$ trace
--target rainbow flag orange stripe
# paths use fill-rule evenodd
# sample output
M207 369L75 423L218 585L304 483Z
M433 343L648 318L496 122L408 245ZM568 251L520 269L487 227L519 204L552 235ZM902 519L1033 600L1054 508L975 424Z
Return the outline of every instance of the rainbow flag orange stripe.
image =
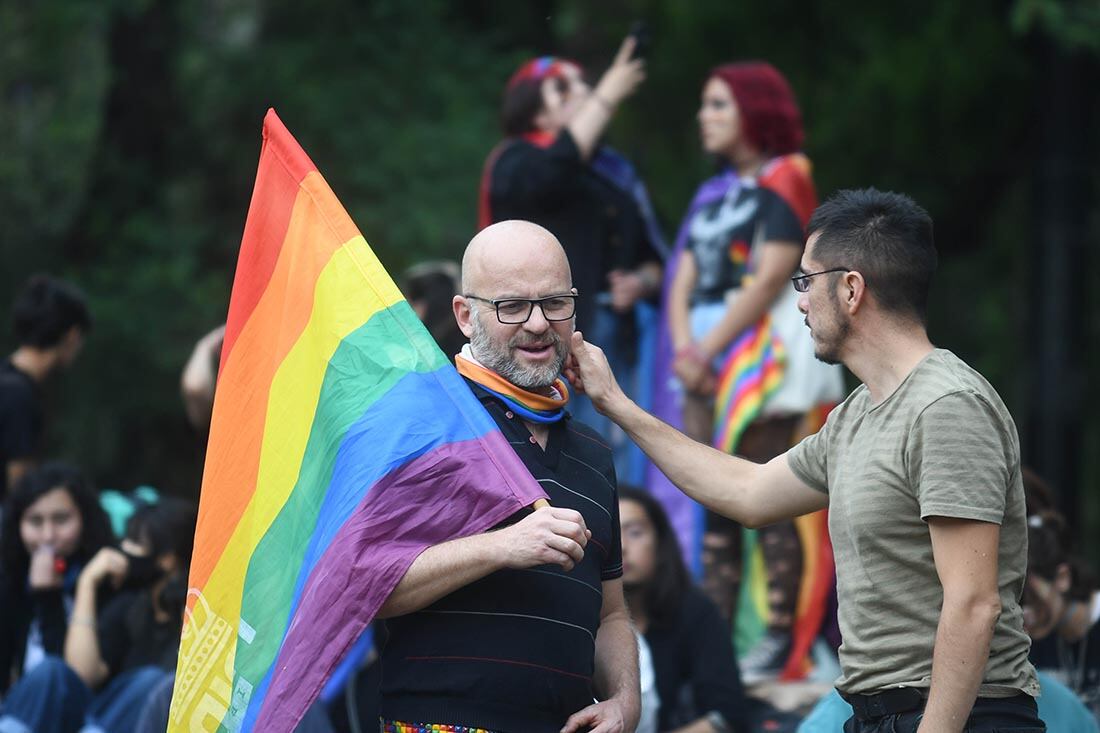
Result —
M544 495L480 404L420 323L310 159L271 110L264 120L263 145L231 298L203 484L187 608L168 731L221 730L292 730L343 656L372 619L417 555L431 544L486 530Z

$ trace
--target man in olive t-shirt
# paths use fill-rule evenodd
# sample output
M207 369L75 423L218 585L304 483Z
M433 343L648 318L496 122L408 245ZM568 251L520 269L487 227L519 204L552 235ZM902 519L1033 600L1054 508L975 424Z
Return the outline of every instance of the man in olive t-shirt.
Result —
M1039 693L1019 604L1026 567L1026 532L1018 437L1011 417L991 385L953 354L932 346L924 324L928 293L936 262L931 218L907 196L870 189L839 192L816 211L809 225L809 238L794 285L819 360L846 365L864 384L831 414L823 430L763 465L723 454L690 439L641 410L622 393L599 350L574 336L573 361L566 374L630 435L679 488L711 509L753 527L829 507L830 533L836 556L842 647L839 689L855 710L844 731L1041 731L1034 698Z

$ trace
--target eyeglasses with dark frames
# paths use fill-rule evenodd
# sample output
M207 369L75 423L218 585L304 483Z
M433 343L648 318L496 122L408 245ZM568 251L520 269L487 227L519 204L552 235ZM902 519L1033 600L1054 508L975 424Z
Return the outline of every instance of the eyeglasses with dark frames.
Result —
M494 306L497 318L500 323L508 325L516 325L526 323L532 315L535 305L539 306L546 320L552 322L567 321L575 315L575 301L578 296L574 293L568 293L548 296L537 299L511 298L490 299L468 294L462 296L468 299L489 303Z
M850 268L833 268L816 272L795 276L791 278L792 285L797 292L808 292L810 285L810 278L823 274L838 272L850 272Z

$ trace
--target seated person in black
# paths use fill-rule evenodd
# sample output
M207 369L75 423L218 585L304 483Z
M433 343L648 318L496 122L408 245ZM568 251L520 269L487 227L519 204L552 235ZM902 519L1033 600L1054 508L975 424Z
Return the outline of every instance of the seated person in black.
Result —
M98 689L124 672L146 666L156 667L168 673L175 671L197 511L191 502L167 496L156 503L139 506L127 523L127 531L119 550L104 548L94 557L80 577L65 646L65 660L89 688ZM97 597L108 585L122 589L98 614Z
M17 721L33 731L71 731L73 722L88 720L110 733L130 733L150 693L173 674L176 663L196 517L195 505L180 499L166 498L139 507L130 519L120 549L104 546L84 567L77 582L64 645L64 658L49 656L13 689L4 709L5 719ZM105 594L111 597L104 603L99 601Z
M0 696L4 695L12 684L48 657L61 655L78 576L85 565L100 549L114 542L109 520L100 506L94 489L76 468L60 463L49 462L23 475L4 504L2 528L0 532Z
M698 733L736 731L746 731L747 708L733 652L730 628L722 619L717 608L692 582L682 559L679 546L663 507L649 494L633 487L619 486L619 495L624 587L633 623L650 647L659 698L658 731L687 729Z

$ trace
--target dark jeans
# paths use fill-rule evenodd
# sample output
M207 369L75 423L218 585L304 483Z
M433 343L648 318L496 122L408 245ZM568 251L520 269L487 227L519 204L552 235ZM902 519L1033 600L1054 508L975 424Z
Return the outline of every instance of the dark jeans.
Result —
M1046 725L1038 719L1036 702L1024 693L1008 699L978 698L964 729L964 733L998 733L1003 730L1015 733L1040 733L1046 730ZM923 716L923 709L866 720L860 720L853 716L845 723L844 733L916 733Z
M137 718L150 691L170 673L154 667L141 667L121 674L96 693L91 693L77 675L60 658L48 657L14 685L4 703L0 724L0 733L74 733L82 729L112 733L129 733L135 730Z

